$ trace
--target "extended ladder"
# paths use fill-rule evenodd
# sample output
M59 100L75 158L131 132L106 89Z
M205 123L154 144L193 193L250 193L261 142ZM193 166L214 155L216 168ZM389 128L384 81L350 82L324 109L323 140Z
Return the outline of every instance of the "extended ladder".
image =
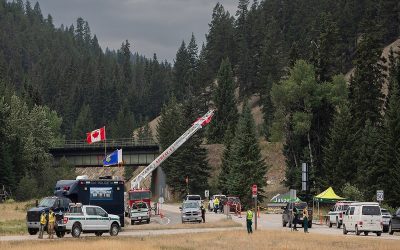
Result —
M214 113L214 110L210 110L203 116L197 119L187 131L183 134L171 145L151 163L138 175L131 181L131 189L140 188L140 183L162 163L193 135L201 128L209 123Z

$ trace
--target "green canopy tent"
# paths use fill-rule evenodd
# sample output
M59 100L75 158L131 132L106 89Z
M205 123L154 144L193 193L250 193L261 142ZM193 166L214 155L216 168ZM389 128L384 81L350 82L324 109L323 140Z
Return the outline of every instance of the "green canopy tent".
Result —
M332 187L330 187L321 193L313 197L313 211L314 209L314 202L318 203L317 204L318 211L318 215L320 215L320 203L334 203L341 200L345 200L345 198L338 196L334 191Z

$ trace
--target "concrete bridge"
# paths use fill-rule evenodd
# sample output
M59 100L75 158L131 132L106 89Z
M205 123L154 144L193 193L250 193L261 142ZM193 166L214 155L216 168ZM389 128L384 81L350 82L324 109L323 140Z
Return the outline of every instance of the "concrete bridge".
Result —
M132 138L124 138L122 139L109 139L105 141L91 144L89 144L84 140L67 140L50 149L50 153L54 156L54 165L57 165L64 156L68 162L76 167L99 167L103 165L103 160L105 157L105 151L107 155L118 149L123 149L123 156L124 166L145 166L151 163L160 153L158 144L152 139L148 139L136 140Z

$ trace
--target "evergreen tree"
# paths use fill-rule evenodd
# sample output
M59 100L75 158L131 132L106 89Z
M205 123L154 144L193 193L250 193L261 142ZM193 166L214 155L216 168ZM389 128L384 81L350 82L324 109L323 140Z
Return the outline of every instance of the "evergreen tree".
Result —
M6 120L8 111L6 110L8 109L4 101L4 98L0 98L0 166L1 164L0 171L0 184L5 185L6 187L14 189L15 185L16 185L13 171L12 158L11 152L9 146L6 136Z
M400 206L400 201L399 193L395 191L400 187L399 183L400 163L400 141L398 136L400 132L400 94L399 90L400 72L400 59L397 59L395 63L391 66L390 83L391 87L390 88L388 104L384 119L384 126L381 135L382 140L381 147L381 161L371 175L375 177L376 184L376 188L384 190L385 194L385 202L391 206L396 207Z
M159 122L157 126L157 139L160 145L162 151L171 145L184 131L182 119L183 119L183 114L182 107L177 103L176 98L173 97L163 108L161 112L161 116ZM166 182L168 186L170 186L172 191L179 196L186 192L185 173L182 166L186 164L183 159L182 151L182 147L160 165L166 174Z
M81 110L75 123L75 125L72 131L72 138L74 139L81 140L85 138L86 138L86 133L93 130L94 128L93 120L92 119L91 110L89 105L84 105Z
M224 150L222 158L221 171L218 178L218 188L221 193L229 193L228 185L229 181L230 168L232 164L230 157L231 157L231 146L233 138L233 134L231 129L228 129L228 130L224 139Z
M207 153L205 148L201 147L204 135L204 131L199 131L191 137L185 144L182 150L184 155L185 163L185 176L187 176L189 180L188 187L190 193L203 193L208 187L208 179L210 176L210 167L207 161ZM194 121L203 114L200 115L197 103L196 97L198 96L190 95L183 105L183 113L185 128L189 128Z
M380 128L374 125L367 119L365 126L359 133L356 140L355 146L352 150L357 155L354 161L356 168L352 171L356 170L356 186L360 188L365 196L371 201L376 193L377 187L376 177L375 173L379 163L381 154L380 145L380 140L379 136L381 132Z
M381 53L378 42L371 34L364 34L362 37L357 49L357 55L355 61L355 72L350 82L350 100L352 113L354 117L354 121L361 127L364 127L367 120L371 120L372 124L376 124L380 121L383 102L382 86L384 77L383 72L384 68L380 57Z
M327 145L324 149L323 174L320 178L320 181L324 184L321 186L331 186L335 189L341 189L346 182L353 180L353 185L357 174L356 166L354 162L352 151L354 147L355 141L354 130L355 130L348 103L343 103L338 107L333 120L333 123L328 136Z
M251 185L256 184L258 188L258 199L262 202L264 197L262 194L266 185L266 179L267 167L262 158L257 138L255 126L249 105L245 102L243 109L243 111L238 122L235 135L232 142L230 150L231 150L229 158L229 171L227 176L228 188L228 192L239 196L244 206L246 207L250 206L252 200L251 195Z
M229 58L234 66L236 63L236 56L234 34L234 19L227 10L226 12L224 8L220 3L217 3L213 10L212 16L212 20L208 27L210 27L209 32L206 36L207 43L206 44L206 59L209 65L210 69L212 75L216 74L223 59Z
M177 50L176 59L174 65L174 79L175 81L172 90L173 95L179 100L183 100L183 98L185 95L188 86L186 85L187 81L188 72L189 72L191 65L191 59L192 59L189 54L184 41L182 41L181 45L178 51Z
M332 20L332 16L330 14L322 13L320 19L316 25L318 28L318 39L315 41L311 41L312 53L311 57L316 70L317 75L319 80L323 82L332 80L332 77L343 70L341 57L342 55L342 50L340 41L339 32L336 22Z
M238 115L234 93L235 88L232 74L231 65L228 59L222 61L218 75L217 82L217 86L214 92L213 100L216 110L214 115L213 120L208 129L208 138L209 142L214 143L222 143L225 136L226 131L230 128L233 132L236 125Z

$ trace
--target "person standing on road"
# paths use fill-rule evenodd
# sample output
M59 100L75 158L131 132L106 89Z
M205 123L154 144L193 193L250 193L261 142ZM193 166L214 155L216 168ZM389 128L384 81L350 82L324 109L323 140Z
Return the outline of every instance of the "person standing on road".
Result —
M293 222L292 220L293 231L298 231L297 229L297 225L298 221L299 213L298 209L295 207L294 206L292 211L293 215Z
M206 210L203 204L201 206L201 214L203 222L204 224L205 222L205 214Z
M224 207L224 203L223 205L224 201L222 198L221 198L219 202L219 208L221 213L225 212L224 211L223 209Z
M246 221L248 234L253 233L252 228L252 227L253 211L250 209L249 209L246 214Z
M303 210L303 225L304 231L305 233L309 233L308 230L308 219L309 215L308 212L308 207L306 206Z
M219 205L219 201L218 197L216 197L213 202L214 202L213 206L214 204L214 212L217 213Z
M53 239L54 237L54 231L55 219L55 215L52 209L51 208L49 212L48 227L49 239Z
M46 215L45 211L42 211L40 218L40 223L39 234L38 238L41 239L43 239L43 234L45 226L47 222Z

